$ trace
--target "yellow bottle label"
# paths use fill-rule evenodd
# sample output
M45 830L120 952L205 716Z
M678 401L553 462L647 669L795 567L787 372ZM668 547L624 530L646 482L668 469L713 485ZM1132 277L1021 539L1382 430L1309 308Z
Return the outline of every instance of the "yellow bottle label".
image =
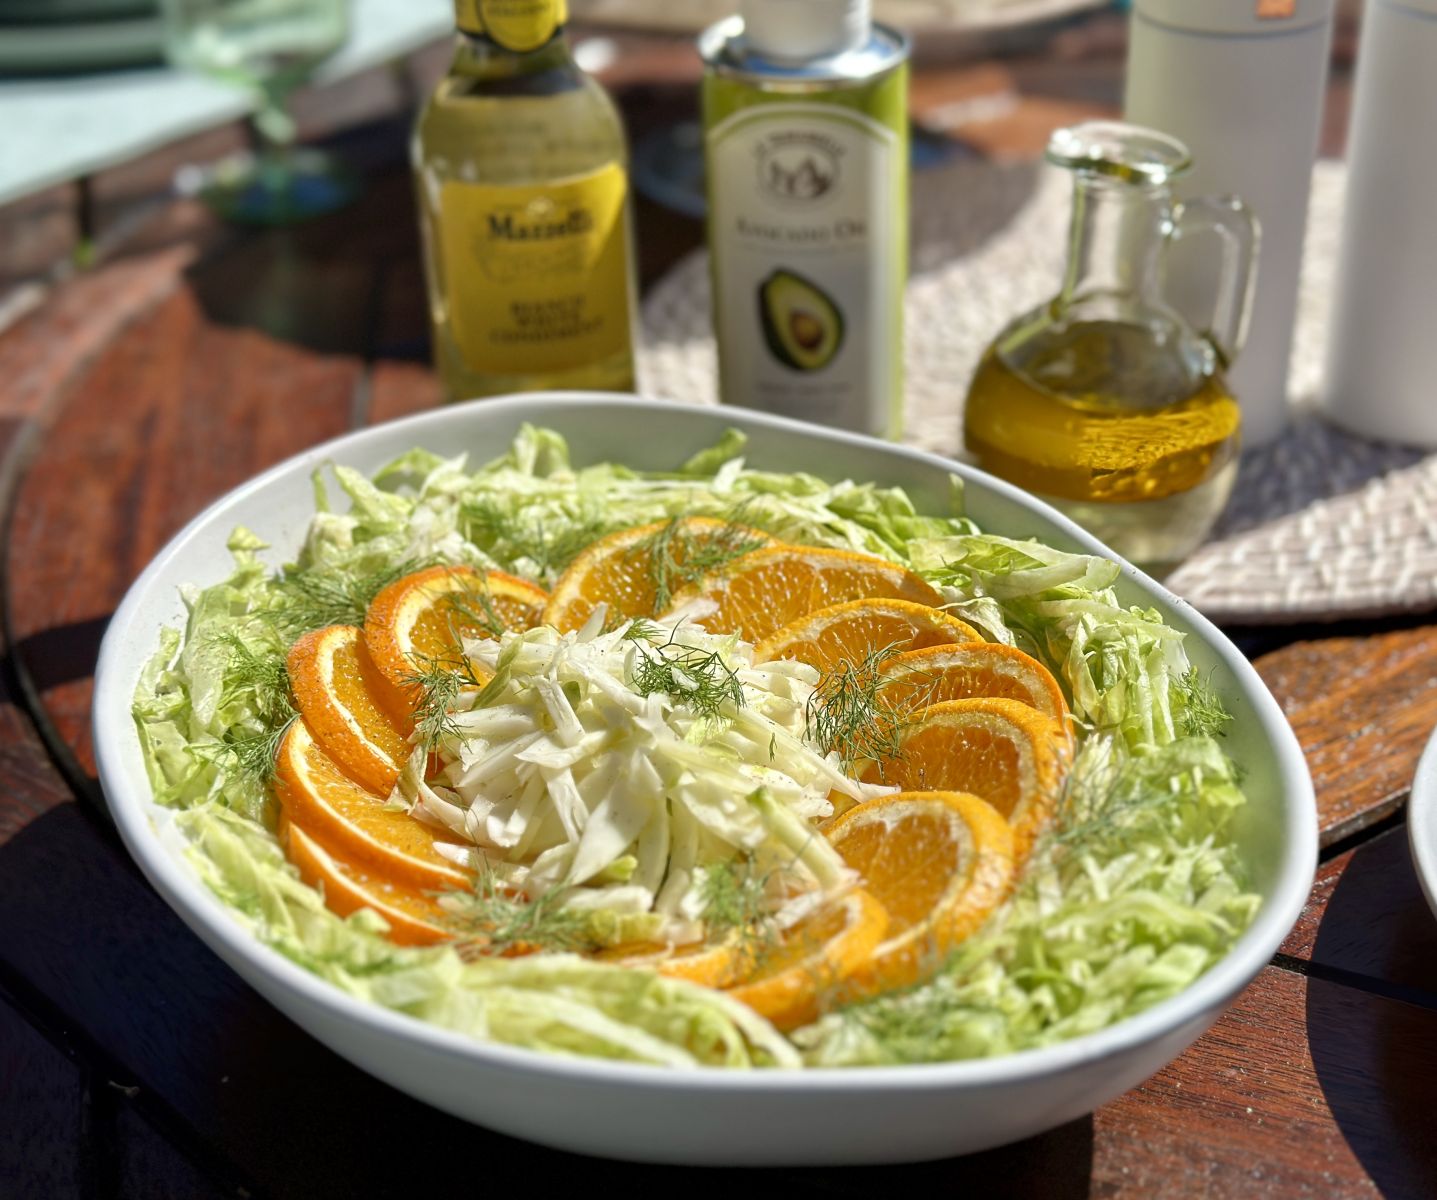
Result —
M621 165L612 164L590 174L536 186L503 186L448 181L441 188L439 239L449 320L453 337L468 366L477 373L503 375L552 373L600 361L630 349L628 253L625 207L628 180Z
M456 25L466 32L485 35L507 49L522 53L536 49L548 42L567 19L566 0L455 0Z

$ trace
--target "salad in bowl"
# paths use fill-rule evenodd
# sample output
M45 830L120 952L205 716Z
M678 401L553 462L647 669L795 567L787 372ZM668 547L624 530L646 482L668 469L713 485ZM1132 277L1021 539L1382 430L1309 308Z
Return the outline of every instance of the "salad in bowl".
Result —
M1260 911L1262 885L1243 850L1244 778L1225 748L1230 718L1180 631L1156 609L1119 601L1117 561L983 529L966 515L962 481L954 475L947 512L924 511L901 485L752 467L739 429L658 472L611 461L577 467L560 432L525 424L504 454L485 463L413 448L371 474L339 463L319 466L297 556L277 570L265 564L267 529L233 528L229 578L189 581L183 626L166 627L132 691L131 714L166 840L256 939L349 996L485 1043L669 1068L826 1069L985 1059L1054 1045L1101 1030L1184 992L1230 953Z

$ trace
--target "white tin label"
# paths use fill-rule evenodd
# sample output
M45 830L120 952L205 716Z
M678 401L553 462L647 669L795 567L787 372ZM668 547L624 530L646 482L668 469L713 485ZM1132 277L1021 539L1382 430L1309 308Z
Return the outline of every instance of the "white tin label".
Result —
M854 110L821 104L759 105L739 110L709 132L710 246L723 401L836 427L880 435L892 432L902 341L901 294L904 222L895 210L903 195L900 139L892 130Z

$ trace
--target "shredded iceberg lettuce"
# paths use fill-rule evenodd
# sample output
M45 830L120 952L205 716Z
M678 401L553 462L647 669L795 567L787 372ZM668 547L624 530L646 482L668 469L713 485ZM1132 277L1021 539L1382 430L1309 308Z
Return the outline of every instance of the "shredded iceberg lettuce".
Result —
M921 516L903 490L847 481L831 483L808 474L763 472L749 468L742 456L747 438L736 430L671 473L641 473L614 463L573 469L566 443L556 432L525 426L506 455L472 472L462 456L448 459L425 450L411 451L380 471L373 481L348 468L336 467L333 474L352 504L345 515L322 511L311 529L298 565L370 569L387 562L425 557L503 569L549 587L576 553L607 533L676 516L738 517L787 541L847 548L901 559L909 541L976 531L960 513L961 491L955 484L952 514Z
M1224 953L1256 910L1226 824L1242 798L1234 768L1216 740L1223 715L1189 665L1178 630L1116 600L1113 562L981 533L961 513L961 488L947 516L920 515L902 490L748 468L738 432L665 474L606 464L575 469L557 432L525 427L506 455L473 471L464 460L415 449L370 478L342 466L328 473L348 502L338 511L324 475L315 476L316 511L296 561L275 574L260 562L261 539L241 529L230 542L237 568L226 582L186 592L187 628L167 632L135 690L134 713L157 801L176 810L173 826L201 877L265 942L350 993L473 1036L543 1050L675 1065L833 1065L921 1061L997 1054L1094 1030L1181 990ZM793 542L857 549L907 563L941 589L952 608L991 639L1030 651L1062 680L1082 744L1052 834L1040 845L1016 895L922 985L837 1010L789 1039L722 993L566 954L467 961L450 948L397 948L372 912L339 919L285 860L273 833L273 804L258 773L283 708L272 682L291 639L308 626L359 618L367 597L395 575L433 561L495 567L550 585L577 552L609 531L683 515L736 519ZM577 663L544 633L474 645L475 657L498 675L517 669L553 684L497 697L462 718L488 749L504 745L507 709L542 702L556 735L514 751L515 801L502 811L476 777L476 744L450 744L439 786L422 785L422 764L400 783L417 815L471 834L476 848L518 836L549 855L553 878L592 894L583 902L643 916L642 932L671 938L697 917L701 864L742 849L803 851L837 769L796 736L806 669L753 663L743 647L695 631L693 646L718 652L743 680L746 704L720 722L672 721L673 709L631 688L639 642L591 629ZM572 829L523 818L524 774L552 782L574 802ZM614 756L613 774L654 772L668 803L648 803L597 771L595 750ZM760 770L737 765L760 740L773 761ZM633 730L646 720L659 749L639 755ZM805 869L819 877L834 865L813 851Z

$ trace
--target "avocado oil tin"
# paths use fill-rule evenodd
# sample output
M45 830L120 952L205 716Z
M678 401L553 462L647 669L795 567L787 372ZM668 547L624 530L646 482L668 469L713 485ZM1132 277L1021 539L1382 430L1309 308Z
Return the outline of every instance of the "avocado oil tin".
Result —
M896 439L902 420L903 291L907 272L908 135L907 128L907 40L900 34L870 23L863 0L749 0L743 15L724 20L703 33L699 45L706 67L703 95L708 202L708 239L722 401L831 426Z

